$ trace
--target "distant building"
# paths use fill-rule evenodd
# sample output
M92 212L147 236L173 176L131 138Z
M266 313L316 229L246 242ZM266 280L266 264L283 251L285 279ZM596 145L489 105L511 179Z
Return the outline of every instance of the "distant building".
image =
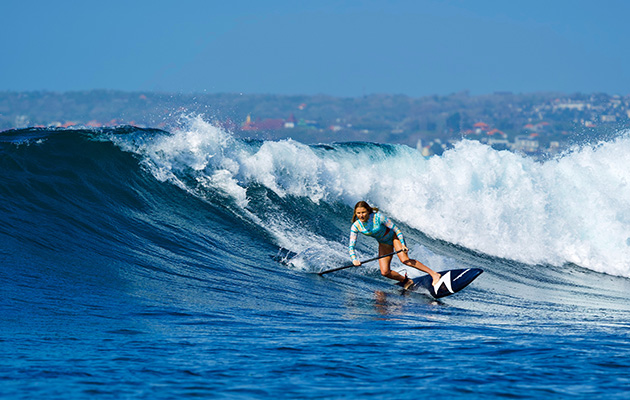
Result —
M282 119L266 119L258 121L252 121L251 116L252 115L248 115L245 122L241 127L241 130L245 131L272 130L277 130L281 129L285 127L285 121Z
M586 104L581 102L567 102L565 103L559 103L554 105L553 107L554 111L559 109L560 110L566 110L564 109L583 111L586 107L587 109L589 105Z
M315 121L310 120L300 119L297 124L297 126L298 126L306 128L314 129L319 127L318 123Z
M343 128L339 125L331 125L330 127L329 125L329 130L334 131L332 132L337 132L342 130Z
M488 124L487 124L483 122L478 122L473 125L474 131L474 133L479 134L483 133L481 132L486 132L490 129Z
M534 124L530 123L525 125L524 128L527 131L535 132L539 132L544 130L548 128L550 124L547 122L541 122Z
M284 128L290 129L295 127L296 125L296 120L293 114L291 114L289 118L285 121L284 126Z
M528 153L536 153L539 149L539 142L536 138L536 136L532 137L531 135L519 135L521 136L516 136L515 140L513 144L512 149L518 151L522 151Z
M246 118L246 119L245 123L241 126L241 130L246 131L250 131L257 130L257 129L251 119L251 115L248 114Z

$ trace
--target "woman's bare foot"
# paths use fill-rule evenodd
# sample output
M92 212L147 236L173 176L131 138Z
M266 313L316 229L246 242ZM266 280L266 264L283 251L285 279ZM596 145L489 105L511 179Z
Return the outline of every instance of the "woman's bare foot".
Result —
M434 286L438 283L441 277L442 276L438 273L433 273L435 274L431 275L433 279L432 284Z
M405 291L406 290L413 286L414 284L413 280L408 278L403 287L404 287Z

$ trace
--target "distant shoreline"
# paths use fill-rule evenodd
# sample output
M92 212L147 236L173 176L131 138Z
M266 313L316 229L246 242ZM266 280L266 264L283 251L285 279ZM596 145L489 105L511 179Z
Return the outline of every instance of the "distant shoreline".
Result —
M112 126L126 124L144 127L165 128L176 126L182 114L203 114L204 118L239 136L275 140L290 137L305 143L343 141L363 141L406 144L431 154L447 147L448 142L466 137L497 147L530 153L558 151L571 143L613 134L630 126L630 97L600 93L594 94L545 92L516 94L507 92L471 96L467 91L452 94L417 97L389 94L378 94L355 97L339 97L324 95L277 95L273 94L205 93L178 94L174 93L107 90L61 92L45 91L0 91L0 130L29 127L78 125L90 127Z

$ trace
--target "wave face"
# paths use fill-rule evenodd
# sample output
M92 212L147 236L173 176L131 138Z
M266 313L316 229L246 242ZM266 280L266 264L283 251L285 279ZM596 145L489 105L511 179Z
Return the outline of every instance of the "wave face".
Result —
M104 129L28 129L0 133L0 351L6 357L0 375L7 398L84 398L96 395L112 398L177 398L191 396L236 398L389 397L394 380L400 398L449 394L452 398L487 397L600 396L603 389L609 398L625 398L630 357L617 349L627 347L630 310L628 279L630 275L629 138L627 134L541 162L465 140L441 156L426 159L410 147L367 143L336 143L308 146L292 140L272 141L242 140L194 116L171 132L131 127ZM321 277L312 273L348 263L347 245L352 207L359 200L366 200L394 219L404 232L413 255L435 269L482 268L486 272L464 291L438 302L421 293L403 293L379 274L376 262ZM360 237L357 250L362 259L374 256L375 243ZM271 258L279 254L286 264Z

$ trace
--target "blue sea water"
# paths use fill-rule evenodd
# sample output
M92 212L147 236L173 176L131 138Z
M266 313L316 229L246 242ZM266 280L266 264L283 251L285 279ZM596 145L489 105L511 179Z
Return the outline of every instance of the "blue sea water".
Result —
M425 398L628 398L630 391L630 139L626 133L596 145L579 147L554 159L539 161L465 140L441 156L426 159L407 146L339 142L311 147L292 140L260 141L240 139L196 117L169 132L131 127L104 129L28 129L0 133L0 397L9 399L142 398ZM486 271L461 293L436 301L423 292L404 292L379 274L376 262L319 277L316 272L348 263L347 240L353 203L365 198L393 219L404 231L413 256L437 270L476 267ZM376 255L376 244L362 238L358 249L363 259ZM291 252L284 263L273 259Z

